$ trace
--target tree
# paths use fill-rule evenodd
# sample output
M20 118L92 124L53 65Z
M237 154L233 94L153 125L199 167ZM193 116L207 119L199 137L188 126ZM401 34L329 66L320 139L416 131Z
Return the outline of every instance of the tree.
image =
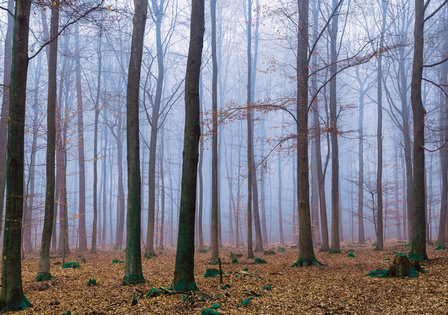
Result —
M173 287L174 291L195 291L198 289L194 280L194 231L197 177L198 155L198 149L200 134L200 108L199 87L204 31L204 0L192 0L192 5L190 31L190 39L185 82L185 118L184 141L181 187L181 194L178 235Z
M384 249L383 232L383 199L382 184L383 162L383 150L382 127L383 121L382 117L383 107L382 95L383 67L382 63L383 59L382 53L384 42L386 23L386 18L388 3L387 1L381 1L382 16L382 20L380 34L377 79L377 111L378 115L377 120L377 190L378 210L377 214L378 216L377 221L378 225L377 238L377 244L375 249L380 251Z
M332 11L334 15L331 22L330 35L330 86L330 118L331 140L331 167L332 171L331 188L332 220L331 238L330 251L334 253L340 253L339 220L340 213L339 194L339 152L338 141L337 118L337 84L336 80L337 68L337 45L338 27L339 5L338 0L332 0Z
M0 120L0 231L3 223L3 214L4 196L6 184L6 167L7 157L6 153L7 133L8 119L9 107L10 89L9 89L11 77L12 50L13 28L14 21L12 16L8 14L8 21L5 39L4 56L3 79L3 89L2 104ZM14 12L14 0L8 0L8 12Z
M148 0L134 0L134 10L132 38L128 77L126 102L127 114L127 157L128 179L128 198L127 219L126 256L125 275L123 279L123 283L132 284L145 283L142 271L140 242L141 234L141 188L139 146L139 100L140 78L145 28L147 14Z
M76 63L76 85L77 107L78 143L78 156L79 178L79 225L78 230L79 244L78 251L86 251L87 249L86 224L85 217L86 208L85 210L85 174L84 135L83 106L81 74L81 70L80 53L81 49L79 41L79 27L76 23L75 28Z
M441 203L438 238L438 245L444 247L446 243L446 225L448 202L448 148L444 145L444 141L448 138L448 98L446 94L448 91L448 63L445 62L439 69L440 82L440 86L445 88L440 91L440 114L439 118L440 130L440 139L442 147L439 153L440 154L441 176ZM448 40L446 36L443 37L443 49L442 56L446 58L448 55ZM448 33L448 21L446 17L442 25L443 34ZM448 8L445 11L445 17L448 13Z
M218 229L219 188L218 183L218 110L217 112L218 95L217 85L218 81L218 70L216 46L216 4L217 0L210 0L211 12L212 51L212 61L213 65L212 84L212 175L212 205L211 244L211 263L217 263L219 258Z
M424 0L415 0L415 14L414 37L414 51L412 71L411 92L411 99L414 125L413 130L414 139L413 150L414 161L413 162L413 175L414 179L413 186L413 206L412 211L413 215L411 239L411 249L410 254L420 259L427 260L428 258L426 251L426 227L425 186L425 154L424 150L425 139L424 124L426 111L425 111L422 100L422 86L423 66L424 44L425 5Z
M166 8L166 0L151 0L152 6L151 15L156 27L156 40L157 62L158 71L155 98L152 104L152 115L150 120L151 130L151 136L150 141L148 185L149 189L148 194L148 218L147 241L145 251L145 256L151 256L155 255L154 246L155 214L155 199L156 187L155 182L158 132L160 127L159 124L160 110L164 85L164 77L165 73L164 64L164 60L165 48L163 47L162 30L162 24Z
M298 4L299 20L298 25L297 72L297 171L297 178L298 186L297 192L298 204L299 226L299 257L297 261L293 266L308 266L315 265L317 261L314 255L310 211L310 207L308 145L308 95L309 65L308 57L309 49L309 0L298 0Z
M100 23L100 28L99 32L97 50L98 60L98 64L97 83L95 104L94 133L94 167L93 194L93 215L94 213L93 222L92 239L91 248L91 252L94 253L96 252L97 235L98 197L98 192L97 185L98 179L97 179L98 143L98 129L100 106L101 83L102 65L102 26Z
M15 8L11 71L9 111L8 123L7 162L7 186L6 199L5 226L2 257L2 285L0 299L0 312L22 310L32 306L23 293L21 265L21 238L23 206L24 150L24 136L27 76L28 64L28 51L29 25L31 0L17 0Z
M49 47L48 70L48 92L47 115L47 140L46 163L46 187L45 210L44 224L43 228L40 255L40 260L38 274L35 280L42 281L50 280L52 277L50 271L50 248L53 229L55 202L55 156L56 134L56 111L57 71L58 28L59 24L59 3L51 6L51 14L50 37L53 40Z

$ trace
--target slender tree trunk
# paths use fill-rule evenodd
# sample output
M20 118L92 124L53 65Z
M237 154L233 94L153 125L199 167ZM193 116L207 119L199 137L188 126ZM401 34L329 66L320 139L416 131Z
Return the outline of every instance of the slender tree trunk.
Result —
M309 43L309 0L298 0L299 21L297 59L297 156L297 191L299 223L299 257L297 261L294 265L299 266L309 266L313 265L317 262L314 255L312 236L312 230L310 212L309 171L308 148L308 91L309 69L308 55Z
M21 258L21 235L23 204L24 145L25 108L26 102L26 91L28 60L28 38L31 1L25 0L17 0L15 10L13 43L12 50L12 59L8 124L7 161L7 188L6 197L5 228L2 257L2 274L0 302L0 308L1 312L23 310L33 305L24 296L22 285Z
M426 237L425 188L425 173L424 130L425 110L422 101L422 92L421 92L423 68L424 42L424 31L425 5L424 0L415 0L415 14L414 37L414 51L413 66L411 88L411 99L413 115L413 125L414 143L413 147L414 153L413 169L414 173L413 198L413 207L412 212L413 214L411 240L411 250L410 255L414 255L420 259L427 260L428 258L426 251Z
M361 244L365 242L364 219L364 156L363 150L364 142L363 130L364 110L364 102L365 90L361 90L359 97L359 117L358 134L359 132L358 141L358 176L358 215L357 213L358 221L358 243Z
M340 253L339 221L340 212L339 205L339 155L338 138L337 115L337 84L336 80L337 66L337 46L338 24L338 19L339 11L337 8L338 4L338 0L332 0L332 11L337 11L331 20L330 38L330 49L331 53L330 62L330 77L332 78L330 81L330 118L331 140L331 152L332 156L331 160L332 174L331 202L332 204L332 230L330 251L334 253Z
M280 241L281 245L285 244L283 228L283 224L282 205L282 178L281 169L282 171L281 164L281 156L279 153L278 160L278 182L279 186L278 197L278 203L279 227Z
M161 147L159 155L159 177L161 184L160 183L161 189L161 216L160 231L159 246L159 250L163 250L164 248L164 235L165 213L165 192L164 171L163 165L164 153L164 149L163 128L162 130L162 138Z
M383 162L383 151L382 126L383 122L382 115L383 110L382 109L383 104L382 97L382 83L383 79L382 58L382 51L384 43L384 37L386 25L387 11L388 6L386 1L382 1L382 22L379 46L380 53L378 57L377 86L377 157L377 180L376 184L378 207L377 215L378 229L376 250L382 251L384 248L384 242L383 238L384 234L383 229L383 199L382 184Z
M46 163L46 186L45 213L40 253L40 258L38 274L35 280L42 281L50 280L52 277L50 271L50 247L54 225L55 195L55 154L56 132L56 116L57 66L57 57L58 41L57 37L59 21L59 4L51 7L51 26L50 35L53 40L50 45L49 53L48 74L48 90L47 113L47 140Z
M155 255L154 246L155 216L155 196L156 190L155 181L157 152L157 140L159 128L159 121L160 109L162 98L164 79L164 53L162 43L162 32L161 30L164 13L163 4L164 1L160 4L153 0L152 3L154 12L156 17L155 21L156 31L156 43L157 55L158 71L156 91L155 99L153 104L151 122L151 131L150 146L149 163L148 186L149 186L148 197L148 220L147 241L145 251L145 256L151 256Z
M94 130L94 154L93 195L93 224L92 233L91 254L96 252L97 237L98 215L98 180L97 176L98 170L98 129L99 119L100 105L101 85L102 63L102 26L100 25L98 44L97 48L98 60L97 86L96 93L95 107Z
M13 17L8 14L8 21L5 39L3 76L3 83L2 92L3 92L1 113L0 120L0 235L2 231L3 217L4 196L6 184L6 168L7 156L6 148L8 128L7 130L8 123L10 91L11 73L12 51L13 29L14 21ZM14 12L14 0L8 0L8 8L9 12Z
M204 0L192 0L192 6L190 30L190 42L187 63L185 86L185 124L183 157L181 191L178 237L174 276L173 285L173 290L184 292L198 290L194 280L194 231L198 159L198 146L201 133L200 128L200 106L199 85L204 32Z
M85 193L85 166L84 143L84 137L83 106L81 72L80 51L81 49L79 39L79 28L78 24L75 24L75 35L76 57L76 81L77 103L77 110L78 118L77 116L78 134L78 156L79 178L79 221L78 232L79 244L78 251L86 251L87 249L86 223L85 216L86 210Z
M218 229L218 210L219 206L218 193L218 132L217 106L218 98L217 92L218 72L216 46L216 0L210 0L211 12L211 24L212 46L212 62L213 66L212 83L212 170L211 174L212 178L212 190L211 225L211 263L217 263L219 258Z
M33 249L32 238L33 210L34 206L35 178L35 163L37 151L37 145L39 126L39 90L41 71L41 55L38 55L37 60L37 65L34 80L33 120L33 126L32 131L33 137L32 142L30 162L28 179L27 188L29 185L26 201L24 217L24 229L23 233L24 241L24 254L31 253Z
M127 158L128 180L128 193L126 249L126 256L125 275L123 279L123 283L131 284L144 283L145 281L142 271L141 256L141 195L140 161L139 154L139 99L140 79L144 37L148 3L147 0L134 0L134 8L133 27L128 77L126 105L127 111Z

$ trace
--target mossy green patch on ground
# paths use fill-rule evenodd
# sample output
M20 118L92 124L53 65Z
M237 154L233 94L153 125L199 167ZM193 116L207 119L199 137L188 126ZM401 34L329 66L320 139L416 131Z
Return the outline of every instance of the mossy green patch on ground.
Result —
M220 308L220 305L215 303L215 304L212 305L212 309L216 309L215 310Z
M217 277L219 275L219 271L218 269L210 268L208 269L206 269L206 271L203 277L205 278L212 277Z
M385 278L388 271L389 270L385 270L378 269L374 270L363 276L368 277L366 276L380 278Z
M329 254L341 254L341 251L339 250L331 250L330 249Z
M266 287L265 285L262 289L269 291L272 290L272 287L268 285Z
M231 285L227 284L223 285L225 286L221 286L222 291L223 290L225 290L231 287L229 286Z
M62 267L63 269L68 268L76 269L77 268L81 268L80 264L77 262L66 262Z
M203 309L200 314L203 315L219 315L219 312L216 311L212 309L208 308L204 309Z
M112 262L113 264L120 263L124 263L126 262L117 259L113 259Z
M254 297L249 297L247 298L240 303L241 306L245 306L249 304L250 302Z
M438 245L435 250L442 250L446 249L446 247L442 245Z
M232 260L232 264L238 264L239 262L237 258L235 256Z
M254 261L255 263L260 264L267 264L267 261L261 258L255 258Z
M285 252L286 250L286 248L282 246L281 245L278 249L278 252Z
M89 279L89 282L88 280L87 286L96 286L97 284L97 283L96 279Z
M346 256L349 257L357 257L351 252Z

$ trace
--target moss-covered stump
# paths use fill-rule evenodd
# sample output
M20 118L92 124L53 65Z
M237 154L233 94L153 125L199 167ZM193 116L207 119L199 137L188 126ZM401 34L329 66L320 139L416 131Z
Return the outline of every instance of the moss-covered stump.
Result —
M422 271L422 269L418 261L413 260L409 260L407 256L403 254L397 254L394 258L391 265L388 270L386 274L387 277L419 277L417 272Z
M408 277L415 278L419 276L419 272L422 273L427 273L421 266L418 261L410 259L404 254L397 254L394 258L390 267L386 270L382 270L378 269L371 272L365 275L366 276L382 278L397 277L401 278Z
M272 249L264 251L264 255L274 255L277 253Z

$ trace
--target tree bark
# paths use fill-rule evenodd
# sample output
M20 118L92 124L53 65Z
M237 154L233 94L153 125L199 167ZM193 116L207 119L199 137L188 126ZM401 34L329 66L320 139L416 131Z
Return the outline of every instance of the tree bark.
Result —
M24 145L25 108L26 102L26 91L28 60L28 38L31 1L27 0L16 0L12 54L9 109L7 150L8 154L7 163L7 184L4 239L3 240L1 293L0 298L0 308L1 312L22 310L33 305L24 296L22 285L21 260L21 235L23 204Z
M102 25L100 25L97 50L98 60L97 86L96 93L95 105L94 126L94 154L93 195L93 221L92 234L91 253L95 253L96 251L98 223L98 180L97 176L98 170L98 128L99 120L100 104L101 86L102 64Z
M383 238L384 234L383 229L383 199L382 184L383 162L383 151L382 126L383 122L382 115L383 110L382 109L383 104L382 97L382 83L383 79L382 58L382 54L386 24L387 12L387 1L382 1L382 20L379 47L380 52L378 58L377 85L377 179L376 183L377 195L377 219L378 225L376 250L382 251L384 248L384 242Z
M46 163L46 187L45 212L40 254L40 260L38 274L35 280L45 281L52 278L50 271L50 247L53 230L55 203L55 154L56 132L56 116L57 66L57 57L58 41L57 37L59 21L59 4L51 6L51 15L50 38L53 39L49 49L48 78L48 91L47 114L47 140Z
M412 211L413 215L411 239L411 250L410 255L414 255L421 259L425 260L429 259L426 252L426 231L425 184L425 178L424 125L425 116L426 112L423 105L421 88L422 84L424 44L424 31L425 5L424 0L415 0L414 49L413 66L411 88L411 99L413 115L413 125L414 143L413 148L414 154L413 169L414 167L413 200L413 207Z
M330 51L331 55L330 60L330 77L332 78L330 81L330 118L331 140L331 155L332 177L331 181L332 185L331 190L332 216L332 226L330 251L334 253L340 253L339 221L340 212L339 205L339 155L338 138L337 115L337 84L336 80L337 66L337 46L338 20L339 10L337 10L338 0L332 0L332 12L337 11L333 17L331 22L330 37Z
M211 27L212 45L212 62L213 66L212 81L212 170L211 174L212 186L212 190L211 225L211 263L216 264L219 258L218 229L218 209L219 205L218 194L218 134L217 104L218 98L217 92L218 72L216 46L216 0L210 0Z
M8 14L8 21L5 39L4 55L3 78L3 92L1 113L0 120L0 235L3 231L2 227L3 223L3 215L4 197L6 185L6 179L7 175L6 168L7 156L6 151L8 118L9 112L11 72L12 54L13 27L14 23L14 18ZM8 8L9 12L14 12L14 0L8 0Z
M78 150L79 186L79 221L78 232L79 244L78 251L86 251L87 249L86 222L85 217L86 212L85 191L85 165L84 142L83 102L81 72L80 52L81 50L79 39L79 28L78 24L75 24L75 35L76 57L76 85L77 107L78 146Z
M184 292L198 290L194 278L194 231L198 159L198 146L201 133L200 128L200 106L199 85L204 32L204 0L192 0L192 5L190 31L190 39L185 82L185 123L183 157L181 187L181 194L178 235L176 258L173 285L173 290Z
M139 99L140 79L144 37L148 3L147 0L134 0L134 8L133 27L128 77L126 105L127 111L127 158L128 180L128 201L127 214L126 257L125 274L122 283L131 284L145 283L142 271L141 256L141 186L140 169L139 146Z

